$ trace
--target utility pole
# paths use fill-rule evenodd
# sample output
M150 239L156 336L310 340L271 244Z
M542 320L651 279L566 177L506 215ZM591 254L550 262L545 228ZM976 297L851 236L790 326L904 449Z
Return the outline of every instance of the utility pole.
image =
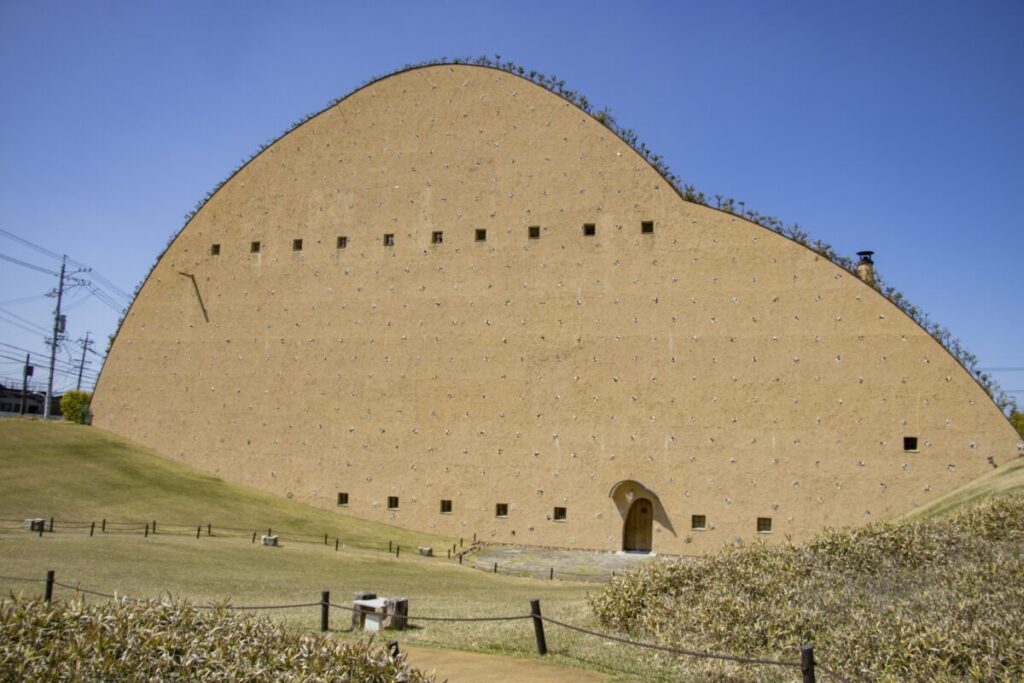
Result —
M81 391L81 386L82 376L84 368L86 353L93 341L89 339L90 332L87 331L84 341L83 340L79 340L82 345L82 354L77 379L76 390Z
M20 410L20 415L24 416L26 412L27 402L27 389L28 377L33 375L34 369L30 362L30 354L26 354L26 359L23 371L23 383Z
M64 318L61 314L61 307L64 288L66 261L66 256L62 256L62 261L57 292L57 300L54 319L53 336L51 342L51 352L49 366L49 374L44 407L44 419L50 419L51 409L55 363L59 336L64 331Z

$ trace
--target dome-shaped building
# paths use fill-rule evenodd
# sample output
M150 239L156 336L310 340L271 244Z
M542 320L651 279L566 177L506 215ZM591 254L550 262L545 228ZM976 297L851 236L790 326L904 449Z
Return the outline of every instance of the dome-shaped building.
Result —
M95 424L225 478L356 516L448 535L536 545L691 554L711 552L736 539L803 539L825 526L854 525L904 514L1015 457L1018 436L982 388L938 342L867 283L794 241L736 216L685 201L655 169L602 123L540 85L502 70L468 65L437 65L404 71L362 88L279 139L242 168L205 203L163 254L129 310L106 361L93 402Z

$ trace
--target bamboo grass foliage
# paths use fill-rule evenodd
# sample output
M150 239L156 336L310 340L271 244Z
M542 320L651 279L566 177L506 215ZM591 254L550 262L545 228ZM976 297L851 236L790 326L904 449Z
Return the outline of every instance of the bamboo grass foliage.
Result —
M340 643L325 637L293 633L266 619L233 614L225 609L200 610L186 603L164 600L137 602L122 600L98 603L21 601L16 599L0 602L0 681L54 681L262 681L399 682L417 683L434 680L407 666L403 655L391 656L384 645L370 641Z
M910 523L882 523L851 530L825 532L803 545L733 547L717 557L691 562L663 562L614 579L604 591L590 598L592 609L606 627L671 646L776 657L791 656L802 643L814 643L817 658L832 669L851 678L886 681L1024 681L1024 497L1008 496L989 500L951 516Z

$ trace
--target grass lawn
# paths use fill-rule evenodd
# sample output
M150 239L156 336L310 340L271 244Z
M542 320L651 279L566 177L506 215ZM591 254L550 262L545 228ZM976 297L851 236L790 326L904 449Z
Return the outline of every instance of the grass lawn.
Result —
M43 579L47 569L55 569L57 581L96 591L139 597L169 596L202 604L223 601L242 606L317 602L325 589L336 604L350 604L355 590L410 598L410 616L496 616L529 614L529 600L540 599L544 615L594 629L597 625L585 597L601 585L563 581L548 581L490 574L447 560L443 549L458 540L434 537L307 506L222 481L156 455L108 433L94 428L36 421L0 420L0 463L4 492L0 500L0 518L14 520L0 527L0 576ZM548 626L549 661L607 672L616 680L676 680L679 665L662 663L631 648ZM402 643L537 658L531 620L508 622L421 623L397 636ZM111 520L158 521L159 533L145 537L139 531L89 535L88 526L61 527L60 520L90 521L105 518ZM319 627L319 608L307 607L265 613L296 628L314 630ZM217 527L281 530L283 546L275 549L253 544L247 533L221 534ZM43 585L0 578L2 595L39 596ZM56 533L38 536L21 528L16 519L56 517ZM350 613L333 609L331 626L338 638L359 638L362 634L348 632ZM331 535L331 545L289 541L289 534ZM215 536L198 538L186 526L213 523ZM420 544L442 549L439 558L422 558L413 551ZM400 558L385 552L388 539L404 546ZM57 586L54 597L69 600L76 592ZM340 537L345 546L335 552L333 537ZM184 526L168 534L172 523Z

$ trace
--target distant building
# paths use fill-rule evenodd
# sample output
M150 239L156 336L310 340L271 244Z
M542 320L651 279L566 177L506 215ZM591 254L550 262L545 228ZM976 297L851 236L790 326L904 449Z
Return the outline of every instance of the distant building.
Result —
M684 201L655 169L599 121L541 86L506 72L467 65L439 65L405 71L365 86L282 137L237 172L198 212L163 254L132 305L108 356L92 404L94 423L210 473L315 505L423 531L508 543L688 554L709 553L735 541L805 539L825 526L857 525L900 516L1015 458L1018 436L982 388L942 346L873 287L802 245L740 217Z
M14 388L0 384L0 416L21 415L22 392L20 387ZM26 392L25 409L25 415L44 415L45 393L33 391ZM51 415L60 417L60 396L54 396L51 402Z

